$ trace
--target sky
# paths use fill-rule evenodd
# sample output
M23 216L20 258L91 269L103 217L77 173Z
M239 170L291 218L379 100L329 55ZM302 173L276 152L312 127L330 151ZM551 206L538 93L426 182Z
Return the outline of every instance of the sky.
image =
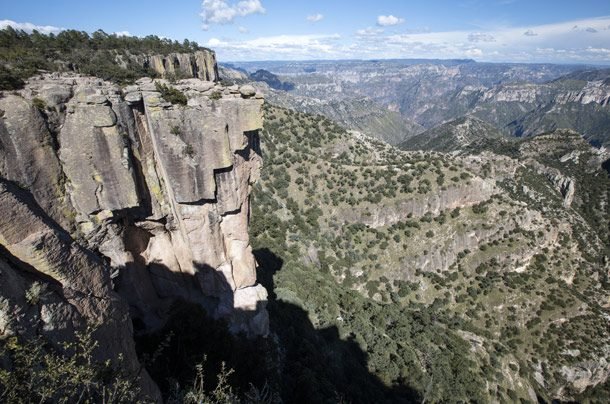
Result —
M157 0L90 1L86 0L33 1L27 0L0 0L0 28L8 25L28 31L55 32L68 28L93 32L99 28L111 34L144 36L151 34L183 41L184 37L216 50L219 61L346 59L423 58L466 58L489 62L532 62L610 64L610 0L429 0L425 1L409 0L184 0L177 1Z

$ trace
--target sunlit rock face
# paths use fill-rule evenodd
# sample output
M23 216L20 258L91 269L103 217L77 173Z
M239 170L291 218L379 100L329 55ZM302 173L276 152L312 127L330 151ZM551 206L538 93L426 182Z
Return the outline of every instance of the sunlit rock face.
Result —
M184 93L187 105L165 101L153 79L144 79L124 88L97 78L54 74L32 78L21 92L0 95L0 202L4 216L0 219L1 311L24 314L2 325L2 333L43 334L58 342L68 338L91 321L99 324L100 358L111 358L123 354L134 373L139 367L132 342L132 320L137 332L156 329L164 323L170 305L178 299L199 303L214 317L226 319L232 331L261 337L268 333L267 292L256 280L256 264L248 238L250 185L258 178L261 161L258 132L262 127L262 98L249 87L224 87L215 82L215 62L196 54L192 68L208 63L211 67L197 70L194 78L173 83L157 80ZM25 293L37 281L47 293L35 302L26 302ZM142 382L153 397L158 392L145 374Z

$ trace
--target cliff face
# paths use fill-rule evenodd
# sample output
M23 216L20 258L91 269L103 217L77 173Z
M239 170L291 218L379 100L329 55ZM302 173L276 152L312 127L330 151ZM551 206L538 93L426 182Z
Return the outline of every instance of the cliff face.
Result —
M170 75L187 78L197 78L208 81L217 81L219 78L218 69L215 58L214 52L210 50L200 50L193 53L171 53L167 55L155 55L147 57L142 61L144 65L150 67L157 73L163 77Z
M59 343L90 322L98 322L99 357L108 359L123 354L133 372L139 368L132 341L131 321L146 331L162 325L168 307L177 298L202 304L213 317L226 318L232 330L254 336L267 334L266 290L256 283L255 264L248 238L250 185L257 179L261 162L257 132L262 126L262 100L251 87L223 87L211 81L184 80L175 85L188 99L187 105L174 105L164 100L151 79L143 79L125 89L96 78L56 74L32 78L20 93L0 93L0 203L4 216L0 222L0 291L3 318L15 319L2 324L2 334L19 333L27 335L39 332ZM209 60L198 54L190 58L193 75L214 81L216 68L202 68ZM25 292L37 281L47 291L32 303ZM150 385L147 391L154 396L155 388Z

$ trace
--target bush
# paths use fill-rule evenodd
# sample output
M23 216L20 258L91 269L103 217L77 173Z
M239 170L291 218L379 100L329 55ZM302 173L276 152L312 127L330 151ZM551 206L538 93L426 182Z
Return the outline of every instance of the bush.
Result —
M129 403L136 402L141 398L138 386L134 379L121 371L121 358L117 358L116 367L109 362L98 363L93 358L97 343L92 337L93 329L89 327L86 331L76 334L76 343L63 343L63 351L71 354L63 354L56 351L41 336L25 343L17 337L12 337L2 342L0 349L0 354L3 358L2 368L0 368L0 402L12 403L35 402L86 402ZM3 367L10 363L8 369Z
M187 104L187 98L184 93L177 89L171 86L168 86L162 83L156 82L155 85L157 91L161 93L161 97L172 104L185 105Z
M177 126L172 126L170 130L170 133L174 135L178 136L182 133L180 128Z
M0 65L0 90L14 90L21 89L25 84L21 77L16 73L8 70L4 66Z
M187 143L183 150L183 156L187 156L191 158L193 158L195 154L195 152L193 146Z
M212 100L218 100L222 98L222 93L219 91L215 91L211 93L209 97Z
M45 110L47 106L45 101L37 97L36 97L32 99L32 103L34 107L36 107L38 110L43 111Z

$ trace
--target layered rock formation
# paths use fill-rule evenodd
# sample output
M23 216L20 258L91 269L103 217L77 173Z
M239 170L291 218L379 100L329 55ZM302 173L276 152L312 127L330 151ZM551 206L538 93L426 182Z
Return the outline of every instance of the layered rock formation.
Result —
M161 54L143 54L117 53L115 57L115 62L121 67L125 69L129 69L131 63L150 70L160 77L168 79L180 79L197 78L202 80L215 82L220 79L218 68L214 51L204 48L200 48L194 52L182 53L176 52Z
M186 95L188 105L175 105L163 99L152 79L143 79L125 89L96 78L55 74L32 78L20 93L0 93L0 204L5 215L0 222L0 292L3 323L1 332L29 334L39 332L59 343L90 322L98 323L99 357L115 358L121 353L129 363L129 370L135 373L139 367L133 346L131 321L141 330L150 330L163 325L168 308L177 298L199 303L213 316L227 319L231 330L253 336L267 335L266 290L256 282L255 262L248 239L250 185L257 179L261 161L257 131L262 127L262 98L250 87L224 87L211 81L193 79L181 81L174 87ZM197 53L189 58L192 76L215 80L216 64ZM52 292L32 303L27 301L26 292L36 282ZM144 374L146 389L153 397L157 390Z
M191 78L197 78L208 81L218 81L219 75L214 52L206 49L197 51L193 53L171 53L167 55L155 55L145 58L143 64L149 67L164 78L172 74L174 77Z

